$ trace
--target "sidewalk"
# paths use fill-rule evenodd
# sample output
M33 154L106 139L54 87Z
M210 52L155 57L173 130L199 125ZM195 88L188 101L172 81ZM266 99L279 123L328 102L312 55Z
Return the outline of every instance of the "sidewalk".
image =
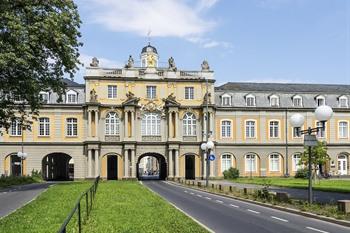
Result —
M315 202L322 203L335 203L339 200L350 200L350 193L346 193L330 192L323 191L313 190L313 197ZM308 190L306 189L301 189L291 188L281 187L271 186L268 190L275 192L285 192L289 194L291 198L296 199L308 200ZM243 187L249 188L262 189L263 187L262 185L250 184L236 183L232 181L224 180L211 181L208 183L227 185L232 185L236 187L245 188Z

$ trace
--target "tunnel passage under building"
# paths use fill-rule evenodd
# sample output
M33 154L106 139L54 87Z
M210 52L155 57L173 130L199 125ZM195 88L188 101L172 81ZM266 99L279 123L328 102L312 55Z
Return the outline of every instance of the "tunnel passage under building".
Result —
M137 172L137 178L140 180L165 180L167 176L167 164L165 158L161 154L153 153L147 153L142 155L138 158L136 170Z
M42 161L42 175L44 180L48 180L49 181L53 180L56 181L60 181L73 180L74 178L74 161L71 156L68 155L64 153L53 153L45 156Z

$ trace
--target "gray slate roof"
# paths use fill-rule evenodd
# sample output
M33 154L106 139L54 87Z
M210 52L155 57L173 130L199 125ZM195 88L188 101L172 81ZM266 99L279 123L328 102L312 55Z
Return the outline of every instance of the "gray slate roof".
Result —
M65 78L64 77L63 81L67 86L68 87L85 87L85 86L84 84L80 84L69 79Z
M222 91L233 91L256 92L268 92L275 93L273 92L288 93L332 93L341 95L342 94L350 94L350 85L334 84L293 84L287 83L289 84L281 83L260 83L238 82L229 82L227 83L215 88L215 90Z

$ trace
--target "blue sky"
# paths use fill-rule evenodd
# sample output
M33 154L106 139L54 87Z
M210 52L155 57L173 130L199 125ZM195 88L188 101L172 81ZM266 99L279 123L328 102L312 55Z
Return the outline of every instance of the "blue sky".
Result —
M87 66L94 55L99 58L101 67L119 67L125 64L130 54L138 61L141 48L147 44L147 32L151 30L151 44L156 47L160 56L161 65L166 66L169 57L173 55L178 69L193 70L198 70L203 59L207 59L215 75L217 85L230 81L313 83L333 83L350 84L350 0L76 0L83 23L81 29L84 46L80 49L82 62ZM76 82L83 82L84 68L75 77Z

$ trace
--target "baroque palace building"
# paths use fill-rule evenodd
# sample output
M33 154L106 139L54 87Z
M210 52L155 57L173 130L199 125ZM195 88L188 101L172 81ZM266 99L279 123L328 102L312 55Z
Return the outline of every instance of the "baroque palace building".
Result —
M57 101L59 96L51 92L42 92L41 97L44 103L39 116L33 123L31 130L23 130L18 122L13 122L9 132L0 135L0 174L17 175L21 173L21 160L17 155L17 151L25 151L29 155L23 162L23 173L28 174L33 170L41 171L45 180L58 180L92 178L98 176L108 179L130 179L139 178L139 171L143 171L147 165L140 159L153 157L159 163L159 179L172 179L176 178L201 179L206 175L205 156L200 148L201 143L209 139L215 142L214 153L217 159L210 162L210 177L222 177L222 172L231 167L239 168L241 176L274 176L293 175L299 167L300 155L303 151L303 137L289 125L289 117L294 113L302 113L306 120L304 128L317 125L313 112L317 106L326 104L333 108L334 114L332 118L326 125L326 130L318 132L318 138L327 142L328 152L332 160L322 169L334 175L349 175L349 159L350 144L349 127L350 113L349 108L350 86L341 85L294 84L228 83L214 88L215 78L207 62L203 61L200 71L190 71L178 70L172 57L168 61L168 67L158 67L159 56L156 48L149 44L143 48L140 57L140 67L135 67L132 55L123 69L101 68L96 57L86 69L85 84L78 84L66 79L67 91L62 103Z

